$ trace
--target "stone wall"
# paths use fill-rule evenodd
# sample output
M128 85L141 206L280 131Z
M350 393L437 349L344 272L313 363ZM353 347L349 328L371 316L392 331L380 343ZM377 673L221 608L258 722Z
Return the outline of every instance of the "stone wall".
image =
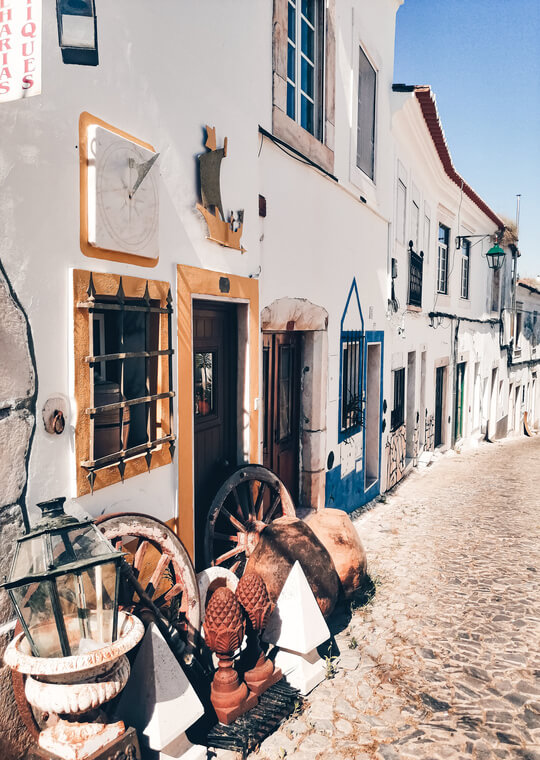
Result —
M13 556L16 539L27 526L25 500L27 480L28 459L35 427L35 412L37 389L37 379L30 328L26 315L11 286L0 261L0 580L9 573ZM10 670L2 664L0 668L0 703L2 707L0 721L0 757L15 760L20 757L28 745L29 737L19 716L12 692ZM12 637L14 614L10 600L6 592L0 589L0 657Z

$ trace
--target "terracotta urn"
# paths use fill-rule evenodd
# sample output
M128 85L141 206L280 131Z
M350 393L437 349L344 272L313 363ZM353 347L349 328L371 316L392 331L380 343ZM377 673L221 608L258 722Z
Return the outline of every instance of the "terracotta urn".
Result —
M346 598L350 598L362 585L365 578L367 566L367 560L365 552L356 530L347 513L338 509L326 508L309 515L306 519L308 525L327 550L331 557L340 580L343 593Z
M234 594L228 587L218 587L209 600L203 625L206 643L218 656L218 667L211 686L211 701L219 721L227 725L257 704L257 697L250 693L246 685L240 678L233 666L235 654L242 644L245 631L245 623L243 611Z
M248 646L244 657L247 667L244 673L244 678L251 691L259 696L271 686L281 679L282 674L279 669L275 669L272 661L267 659L260 645L260 636L274 607L269 598L267 590L263 580L256 573L248 572L241 577L236 590L236 597L244 610L248 619Z
M291 570L295 562L299 562L323 615L327 618L334 609L339 593L339 580L330 554L308 525L300 519L286 516L277 519L263 529L258 543L247 563L245 573L253 572L259 575L264 582L271 601L275 604Z
M121 748L116 741L127 733L123 722L106 723L100 709L102 705L118 696L126 684L130 674L130 666L126 654L138 644L144 634L144 626L138 618L122 610L118 615L118 637L113 643L76 655L46 658L33 656L28 641L23 633L16 636L8 646L4 655L4 662L14 670L26 675L25 694L30 704L54 716L39 736L38 743L40 748L63 760L82 760L95 754L101 748L115 742L115 752ZM137 738L129 739L137 748L134 756L139 757Z

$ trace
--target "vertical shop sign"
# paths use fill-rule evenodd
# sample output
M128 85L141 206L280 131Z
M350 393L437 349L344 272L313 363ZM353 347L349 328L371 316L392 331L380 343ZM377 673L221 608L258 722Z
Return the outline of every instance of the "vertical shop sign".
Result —
M39 94L41 90L41 8L42 0L0 0L0 102L24 98Z

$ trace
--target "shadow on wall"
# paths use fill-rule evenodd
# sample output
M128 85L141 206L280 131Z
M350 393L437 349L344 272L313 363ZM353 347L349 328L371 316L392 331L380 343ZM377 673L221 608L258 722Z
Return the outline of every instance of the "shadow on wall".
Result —
M28 526L26 499L29 455L35 430L37 387L37 373L30 325L26 314L11 285L5 270L0 260L0 579L8 574L11 566L16 539ZM10 668L0 666L0 703L2 707L0 726L0 756L8 758L19 758L32 741L20 718L13 695ZM10 600L6 592L0 590L0 658L11 638L14 614Z

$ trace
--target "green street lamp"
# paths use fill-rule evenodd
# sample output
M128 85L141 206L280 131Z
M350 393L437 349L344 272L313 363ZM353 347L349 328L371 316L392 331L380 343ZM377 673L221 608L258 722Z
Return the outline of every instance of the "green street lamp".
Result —
M118 621L118 597L122 552L117 551L91 521L80 521L64 512L64 497L37 504L42 511L42 518L30 532L19 538L9 578L1 586L8 591L34 656L48 658L83 654L110 644L117 639Z
M505 253L502 247L496 244L490 248L486 254L486 256L489 268L495 271L499 270L503 265L505 257Z

